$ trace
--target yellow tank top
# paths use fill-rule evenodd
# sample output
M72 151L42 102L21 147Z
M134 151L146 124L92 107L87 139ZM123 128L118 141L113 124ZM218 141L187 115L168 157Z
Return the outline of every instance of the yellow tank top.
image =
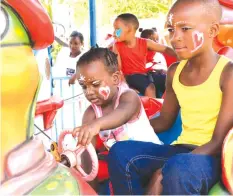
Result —
M173 144L185 144L202 145L210 141L212 137L213 133L217 120L221 104L222 98L222 92L220 88L220 79L222 71L225 66L230 60L222 55L218 62L210 75L207 80L203 83L199 85L193 86L186 86L180 83L179 77L182 70L186 64L188 60L181 61L176 70L174 76L172 85L178 100L179 104L181 108L182 130L181 134L178 138Z

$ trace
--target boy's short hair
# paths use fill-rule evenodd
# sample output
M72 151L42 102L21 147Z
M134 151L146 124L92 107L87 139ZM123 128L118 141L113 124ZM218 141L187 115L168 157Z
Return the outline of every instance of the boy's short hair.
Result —
M77 63L77 70L78 68L78 67L89 64L90 63L96 61L100 61L104 64L107 71L111 74L119 70L118 65L117 55L113 52L106 48L94 48L94 47L92 48L81 56Z
M118 15L116 19L119 19L125 22L127 23L125 24L129 24L133 25L134 29L135 28L136 31L139 27L139 22L137 18L134 14L129 13L126 13Z
M222 9L220 4L218 0L176 0L172 6L170 10L170 11L176 8L178 5L185 4L200 3L203 9L198 11L203 11L205 15L205 16L209 16L211 17L210 19L215 22L219 22L221 20L222 16Z
M155 31L152 29L145 29L141 31L141 33L140 37L143 38L147 39L151 37L149 36L151 36L157 31Z
M82 44L84 42L84 38L82 34L83 33L81 33L77 31L73 31L70 36L70 38L77 37L80 39L80 40Z

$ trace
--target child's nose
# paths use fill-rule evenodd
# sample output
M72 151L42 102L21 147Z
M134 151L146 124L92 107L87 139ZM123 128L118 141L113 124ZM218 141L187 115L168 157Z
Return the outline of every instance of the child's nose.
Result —
M94 94L94 90L90 87L89 86L86 90L86 95L90 95L89 96Z
M170 41L174 43L174 42L181 41L182 37L182 32L178 30L175 29L173 34L171 38L170 37Z

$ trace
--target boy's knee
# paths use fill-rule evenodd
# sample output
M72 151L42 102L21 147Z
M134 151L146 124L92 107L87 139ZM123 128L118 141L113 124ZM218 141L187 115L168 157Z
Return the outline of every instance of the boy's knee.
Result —
M166 195L173 194L181 195L186 194L190 194L190 190L188 189L196 189L196 187L193 187L193 183L195 184L194 180L195 176L191 173L187 167L187 161L183 158L186 158L180 155L177 155L168 160L166 164L164 166L162 170L162 175L163 177L162 182L163 190L163 194L168 194ZM192 192L193 194L197 193L196 191L194 192L196 193Z
M163 190L163 194L175 194L179 195L188 194L207 194L209 189L214 181L210 182L209 178L210 179L213 172L206 170L207 166L210 167L208 163L210 160L208 156L197 155L189 154L180 154L170 158L164 166L162 170L162 175L163 177L162 184L164 188Z
M110 148L108 156L108 161L111 161L112 159L117 160L118 152L117 154L118 148L121 149L121 145L120 142L118 142L116 143Z
M109 167L113 166L118 164L119 165L120 163L120 159L121 161L124 156L123 154L125 150L126 148L127 150L127 142L118 142L114 144L110 149L108 156L108 161Z
M145 96L153 97L156 97L156 89L154 84L152 83L150 83L145 90L145 94L144 92Z
M146 90L155 91L155 85L152 83L151 83L147 86Z

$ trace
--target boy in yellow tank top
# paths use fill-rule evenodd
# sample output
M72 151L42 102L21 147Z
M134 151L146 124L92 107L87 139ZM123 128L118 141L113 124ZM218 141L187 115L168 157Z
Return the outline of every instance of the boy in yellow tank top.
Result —
M213 38L218 34L219 28L219 23L222 16L222 10L217 0L177 0L173 5L168 14L167 23L171 43L181 61L172 65L169 69L167 74L166 91L166 96L160 116L152 120L151 123L156 133L162 132L170 128L173 124L179 111L181 111L182 125L182 133L174 143L170 145L159 145L133 141L119 142L112 147L109 154L109 167L110 179L112 183L114 194L118 195L123 194L129 194L140 195L145 194L186 195L190 194L194 195L207 194L211 188L220 178L220 154L223 141L227 133L233 126L233 63L228 59L215 53L212 47Z

